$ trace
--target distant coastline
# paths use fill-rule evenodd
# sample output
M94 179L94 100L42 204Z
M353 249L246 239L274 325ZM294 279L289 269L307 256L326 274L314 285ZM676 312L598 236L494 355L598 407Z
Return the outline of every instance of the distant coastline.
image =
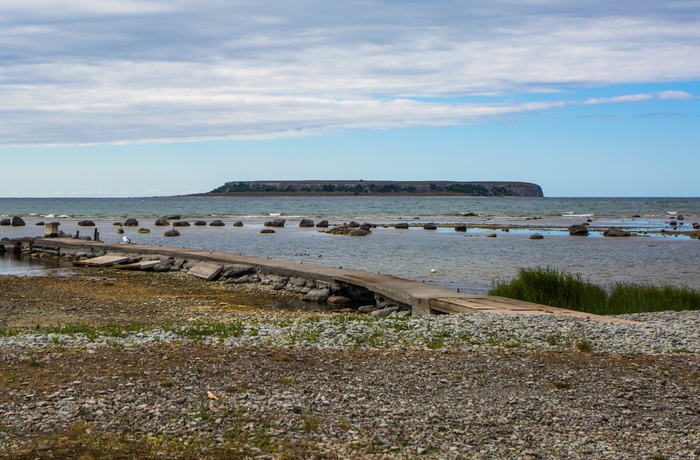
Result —
M342 196L433 196L540 197L544 196L541 187L537 184L524 182L488 181L471 181L467 182L451 181L329 181L316 180L312 181L235 181L229 182L209 192L190 195L191 196Z

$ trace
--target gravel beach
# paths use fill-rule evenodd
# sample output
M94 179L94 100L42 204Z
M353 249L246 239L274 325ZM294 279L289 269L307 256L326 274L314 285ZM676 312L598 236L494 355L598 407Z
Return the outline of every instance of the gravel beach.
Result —
M480 314L410 318L381 318L336 312L291 309L300 305L299 297L260 286L207 282L177 273L159 274L83 268L63 276L29 277L0 276L0 458L382 458L663 459L700 457L700 312L670 312L624 316L628 323L606 323L547 315L525 316Z

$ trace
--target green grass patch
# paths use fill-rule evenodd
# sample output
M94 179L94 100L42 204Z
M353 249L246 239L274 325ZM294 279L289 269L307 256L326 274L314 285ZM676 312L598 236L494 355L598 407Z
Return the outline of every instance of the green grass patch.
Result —
M81 334L93 342L100 334L98 329L85 323L70 323L65 325L59 324L44 328L43 332L49 334L55 334L74 335Z
M496 281L488 294L546 305L597 314L606 315L663 311L700 310L700 292L693 289L670 286L656 286L645 284L616 283L608 290L582 279L580 275L547 267L548 268L520 268L516 277L508 281Z
M20 334L20 331L16 329L10 328L6 326L2 326L1 328L0 326L0 337L10 337L15 336Z

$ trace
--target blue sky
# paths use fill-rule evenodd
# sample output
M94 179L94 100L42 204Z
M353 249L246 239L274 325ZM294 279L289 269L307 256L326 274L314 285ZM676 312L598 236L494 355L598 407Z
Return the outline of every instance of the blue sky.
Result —
M351 0L336 3L316 0L240 1L25 0L0 2L0 196L154 196L208 191L228 181L274 179L451 180L513 180L539 183L547 196L700 196L700 3L694 0L580 1L542 0L473 2L469 1Z

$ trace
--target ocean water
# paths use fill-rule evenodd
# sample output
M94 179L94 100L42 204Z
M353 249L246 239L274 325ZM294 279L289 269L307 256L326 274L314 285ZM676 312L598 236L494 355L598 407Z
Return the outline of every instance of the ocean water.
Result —
M660 229L671 230L668 222L682 214L680 229L690 229L692 223L700 221L700 198L485 198L455 197L229 197L225 198L170 197L166 198L8 198L0 199L0 216L22 216L27 225L23 227L0 226L0 237L41 236L43 232L40 222L59 221L62 232L92 236L94 228L77 226L81 219L93 220L102 240L111 243L122 242L114 224L132 216L140 221L138 227L125 228L126 235L135 243L196 248L343 267L382 273L438 284L476 293L486 292L495 280L513 277L520 267L549 266L569 271L601 284L625 282L684 285L700 289L700 241L682 236L661 236ZM368 237L355 238L325 234L314 228L298 228L301 218L328 219L332 224L354 221L380 224ZM188 221L222 219L226 227L195 226L178 227L181 237L167 238L162 235L167 228L154 226L155 218L176 214ZM598 231L611 226L623 227L648 236L629 238L603 238ZM569 236L566 227L589 220L593 232L586 238ZM265 221L279 217L287 219L287 226L270 235L260 233ZM23 262L6 258L0 264L0 273L21 271ZM405 221L416 226L406 230L380 227ZM434 231L422 230L420 223L435 222L446 226ZM470 229L465 233L455 232L451 225L464 222ZM534 231L544 235L544 240L529 240ZM137 228L148 228L151 234L136 234ZM232 222L244 221L244 227L232 227ZM496 233L498 238L485 238L489 233ZM510 227L510 232L500 231L503 226Z

